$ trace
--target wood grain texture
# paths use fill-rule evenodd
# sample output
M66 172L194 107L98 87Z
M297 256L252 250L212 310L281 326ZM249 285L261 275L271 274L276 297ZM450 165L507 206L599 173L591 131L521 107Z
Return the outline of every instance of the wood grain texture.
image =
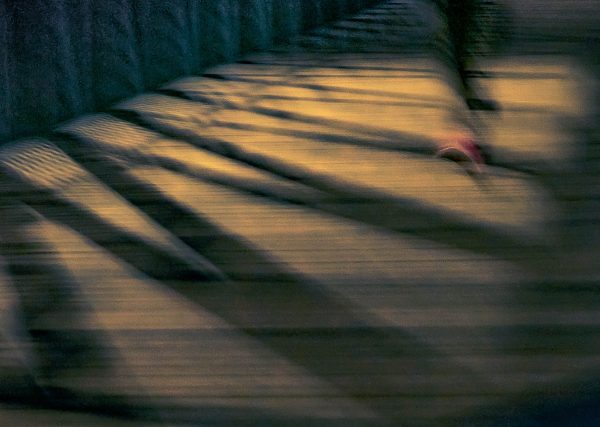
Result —
M386 47L381 43L393 28L429 13L408 0L392 0L302 37L306 44L249 54L240 62L210 66L205 74L177 78L158 89L126 98L104 112L85 115L61 125L49 137L20 139L0 148L0 425L101 426L414 426L597 425L600 336L598 246L595 157L586 155L594 145L592 80L568 51L559 56L504 55L481 61L473 82L499 102L503 111L469 114L453 86L450 67L427 51L394 44L408 33L416 40L429 29L404 26ZM469 175L460 165L433 156L442 138L472 120L491 155L481 175ZM207 10L178 3L172 29L209 21ZM136 29L128 4L113 9L130 24L112 27L125 40ZM232 10L210 9L228 22ZM183 19L182 8L200 13ZM240 16L235 44L240 50ZM204 36L198 32L189 39L199 43Z

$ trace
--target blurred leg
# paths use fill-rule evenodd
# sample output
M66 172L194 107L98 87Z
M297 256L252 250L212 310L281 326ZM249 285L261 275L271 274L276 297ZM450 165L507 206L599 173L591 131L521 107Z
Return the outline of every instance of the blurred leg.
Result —
M18 355L25 371L36 383L44 385L59 384L67 371L80 370L104 359L102 339L89 329L90 314L75 282L61 264L46 238L43 219L34 211L21 203L3 198L0 210L2 220L0 224L0 253L5 264L8 279L15 291L12 296L11 313L7 315L5 327L7 338Z

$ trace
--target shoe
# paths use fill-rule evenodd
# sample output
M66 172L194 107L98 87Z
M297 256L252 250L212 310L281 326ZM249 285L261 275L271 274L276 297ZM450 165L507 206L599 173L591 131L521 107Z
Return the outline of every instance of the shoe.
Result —
M483 99L477 98L467 98L466 101L467 105L470 110L481 111L499 111L500 107L498 103L494 101L490 100Z
M470 135L460 135L460 134L451 138L448 143L443 145L437 150L435 155L436 157L452 161L461 165L468 172L474 174L478 174L482 172L485 161L483 154L479 146Z

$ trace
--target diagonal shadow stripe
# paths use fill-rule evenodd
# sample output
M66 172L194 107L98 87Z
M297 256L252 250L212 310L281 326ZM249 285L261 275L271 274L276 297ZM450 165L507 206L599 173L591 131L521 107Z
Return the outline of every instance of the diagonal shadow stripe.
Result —
M201 281L210 280L221 280L222 276L215 272L177 256L164 249L154 246L134 235L109 223L102 218L55 192L42 189L27 181L14 178L19 189L14 196L46 217L57 222L64 224L123 259L139 270L159 280L169 277L175 277L181 280Z
M351 99L340 97L331 97L323 98L316 95L312 96L300 96L276 94L260 94L260 100L276 100L299 101L313 101L334 104L378 105L438 109L442 109L446 107L439 101L426 101L420 98L411 100L412 96L406 93L406 99L401 100L379 99ZM238 104L228 103L228 101L217 100L214 94L208 95L204 95L200 92L188 91L181 89L167 87L155 90L157 93L177 97L183 99L215 105L221 105L237 109L241 108ZM284 86L281 84L276 84L271 83L269 87L278 86ZM285 84L286 89L293 86Z
M233 175L226 172L213 169L204 168L192 162L183 161L168 154L159 154L154 152L144 153L144 147L131 149L117 146L108 146L78 134L77 131L60 131L54 133L50 139L64 151L79 159L79 163L87 165L87 170L96 171L95 175L105 181L111 168L107 165L131 162L139 166L159 166L165 169L208 182L225 186L242 192L283 202L298 204L304 204L309 200L328 196L298 184L289 182L267 172L261 177L256 176L252 179ZM100 171L95 166L95 162L101 159L102 166ZM77 149L73 146L86 146L86 150ZM90 161L90 155L94 152L94 161Z
M554 250L543 241L532 240L529 236L516 234L502 228L495 228L483 223L426 205L412 198L391 197L372 189L314 174L283 161L278 161L248 152L238 146L215 138L202 136L138 112L127 110L113 113L120 118L172 138L185 141L199 148L208 150L240 162L266 171L330 195L331 199L327 201L301 200L297 201L318 210L356 220L392 231L412 234L455 247L500 257L520 264L527 270L535 273L553 261L555 255Z
M330 128L331 132L302 129L302 121L288 120L283 114L280 118L274 114L271 118L280 120L287 123L295 123L299 125L292 129L288 127L277 127L254 123L249 121L245 123L235 122L211 117L209 121L212 126L239 130L262 131L278 135L286 135L311 139L329 143L348 144L363 147L370 147L410 153L430 155L433 151L434 141L422 136L405 133L403 137L395 140L391 140L383 135L378 136L358 134L349 135L344 128ZM200 102L215 106L227 108L227 106L202 96L193 98L180 91L169 89L157 91L162 95L193 102ZM114 116L132 121L137 121L137 117L142 113L125 107L115 107L111 111ZM143 113L155 119L172 120L178 120L182 118L166 113ZM248 109L244 109L233 106L232 110L245 111L261 115Z
M237 61L235 63L253 65L262 65L285 66L298 70L315 69L320 69L324 66L323 62L319 62L311 63L309 54L307 54L303 62L291 59L286 60L285 56L281 57L275 57L269 58L258 55L252 56L242 60ZM432 69L424 67L412 67L397 65L388 65L390 66L355 64L351 65L343 64L336 64L333 68L343 70L388 71L393 71L405 73L418 73L433 72ZM315 56L314 60L322 57Z
M44 224L47 220L34 210L20 201L4 194L1 209L3 222L0 228L0 253L10 274L11 283L18 295L18 307L25 332L17 337L16 346L28 348L31 344L32 357L18 368L26 371L17 382L6 381L0 384L0 400L3 405L11 404L28 407L82 412L122 417L131 415L134 407L129 397L121 394L121 390L111 382L111 389L103 388L101 379L119 375L119 356L105 331L97 328L93 314L78 282L62 264L44 230ZM76 390L69 391L61 385L65 377Z
M290 272L241 240L224 232L200 216L159 193L157 189L135 178L123 164L109 164L109 159L88 163L83 156L80 160L91 172L103 177L104 182L195 250L205 255L232 280L225 282L184 282L167 278L161 281L191 301L214 313L279 354L335 386L346 395L367 403L372 409L386 418L398 421L410 403L405 397L416 392L426 395L438 392L435 382L423 386L422 390L407 390L407 384L422 378L450 375L473 378L470 373L410 334L400 330L374 327L338 296L331 294L318 285L295 273ZM472 392L450 386L452 390L442 392L459 394ZM484 387L475 379L476 387Z
M346 131L350 130L356 135L351 137L312 132L300 129L278 129L262 125L233 123L216 119L210 123L214 125L239 129L262 130L276 134L288 135L313 138L323 142L338 143L347 143L359 146L432 156L438 146L438 142L431 138L419 134L394 130L383 130L376 128L368 129L361 125L357 126L351 123L343 121L334 121L272 108L266 108L249 105L251 100L250 95L246 95L249 102L245 105L227 99L222 95L208 95L170 88L157 90L158 93L177 98L227 109L251 112L260 115L299 124L312 124L329 127L333 130ZM486 165L510 171L521 173L535 177L543 176L547 167L542 160L517 161L518 157L505 149L504 156L495 156L493 147L486 147ZM417 102L392 102L384 102L385 105L401 105L440 109L445 107L439 103ZM505 110L543 113L551 110L534 107L516 107ZM128 110L117 107L112 110L118 115ZM153 111L152 115L159 119L158 113ZM368 104L370 101L360 101L360 104ZM346 103L358 103L347 99ZM502 160L508 156L512 161ZM262 95L260 99L269 99ZM236 94L237 98L244 95Z
M307 89L319 92L326 92L336 94L347 94L377 96L386 98L395 99L400 102L407 102L411 101L419 104L424 103L431 105L444 106L443 102L437 97L424 94L415 95L415 94L373 89L367 89L353 88L315 83L307 83L287 81L275 81L257 78L250 78L234 75L225 75L224 73L212 72L206 72L200 77L230 82L245 83L258 86L267 87L275 85L301 89ZM407 79L414 78L430 78L434 76L433 72L427 73L406 76ZM167 86L167 89L176 89L172 86Z
M276 114L269 117L299 123L298 127L294 129L273 127L249 122L243 123L214 119L210 122L212 126L240 130L270 133L274 135L285 135L302 138L306 138L334 144L347 144L385 150L431 156L437 143L431 138L406 132L402 138L391 139L383 135L378 137L374 135L367 137L357 135L353 136L305 130L301 128L302 121L288 118L284 116L278 118ZM501 157L491 146L481 147L484 152L487 166L503 169L499 172L517 172L531 177L542 178L547 174L548 165L542 160L531 160L519 159L518 155L509 149L503 148ZM203 96L190 96L182 91L170 89L160 89L158 93L194 102L200 102L212 105L219 105L219 103ZM523 112L546 113L550 112L549 108L526 107L517 107L513 108L505 108L504 111L511 112L516 111ZM168 120L179 119L178 117L153 112L151 116ZM245 109L237 105L227 105L228 108L252 112L251 109ZM385 105L417 105L409 103L386 103ZM114 109L116 115L123 114L122 110ZM423 104L419 107L433 107L433 105ZM368 104L370 101L361 101L361 104ZM268 99L268 97L261 97L261 99ZM510 160L506 160L507 156Z
M262 107L254 105L243 105L230 99L225 99L219 98L219 104L230 109L250 111L267 116L305 123L323 125L335 129L343 129L363 136L394 141L398 149L410 149L417 143L421 143L416 146L433 148L431 140L420 135L396 130L382 129L379 127L341 120L337 120L329 118L325 119L309 114L304 114L289 110L283 110L267 107ZM202 102L205 98L201 96L196 100L195 94L188 91L183 94L186 99ZM325 87L304 87L307 89L319 90L323 91L332 89ZM406 101L406 98L397 94L385 96L397 97ZM230 78L219 75L218 79L227 80L231 80ZM210 77L215 78L215 75L204 75L204 77ZM232 79L235 81L247 81L244 79ZM261 84L268 85L273 83L268 81ZM247 80L248 83L257 84L252 80ZM362 91L354 90L353 93L359 93Z

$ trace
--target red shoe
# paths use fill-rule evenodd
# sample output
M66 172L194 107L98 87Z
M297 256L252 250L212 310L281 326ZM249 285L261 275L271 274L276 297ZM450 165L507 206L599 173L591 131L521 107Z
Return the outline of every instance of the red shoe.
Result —
M449 160L457 163L464 167L469 173L481 173L485 162L482 152L480 148L471 135L458 134L453 136L447 140L447 143L440 146L435 155L440 158Z

